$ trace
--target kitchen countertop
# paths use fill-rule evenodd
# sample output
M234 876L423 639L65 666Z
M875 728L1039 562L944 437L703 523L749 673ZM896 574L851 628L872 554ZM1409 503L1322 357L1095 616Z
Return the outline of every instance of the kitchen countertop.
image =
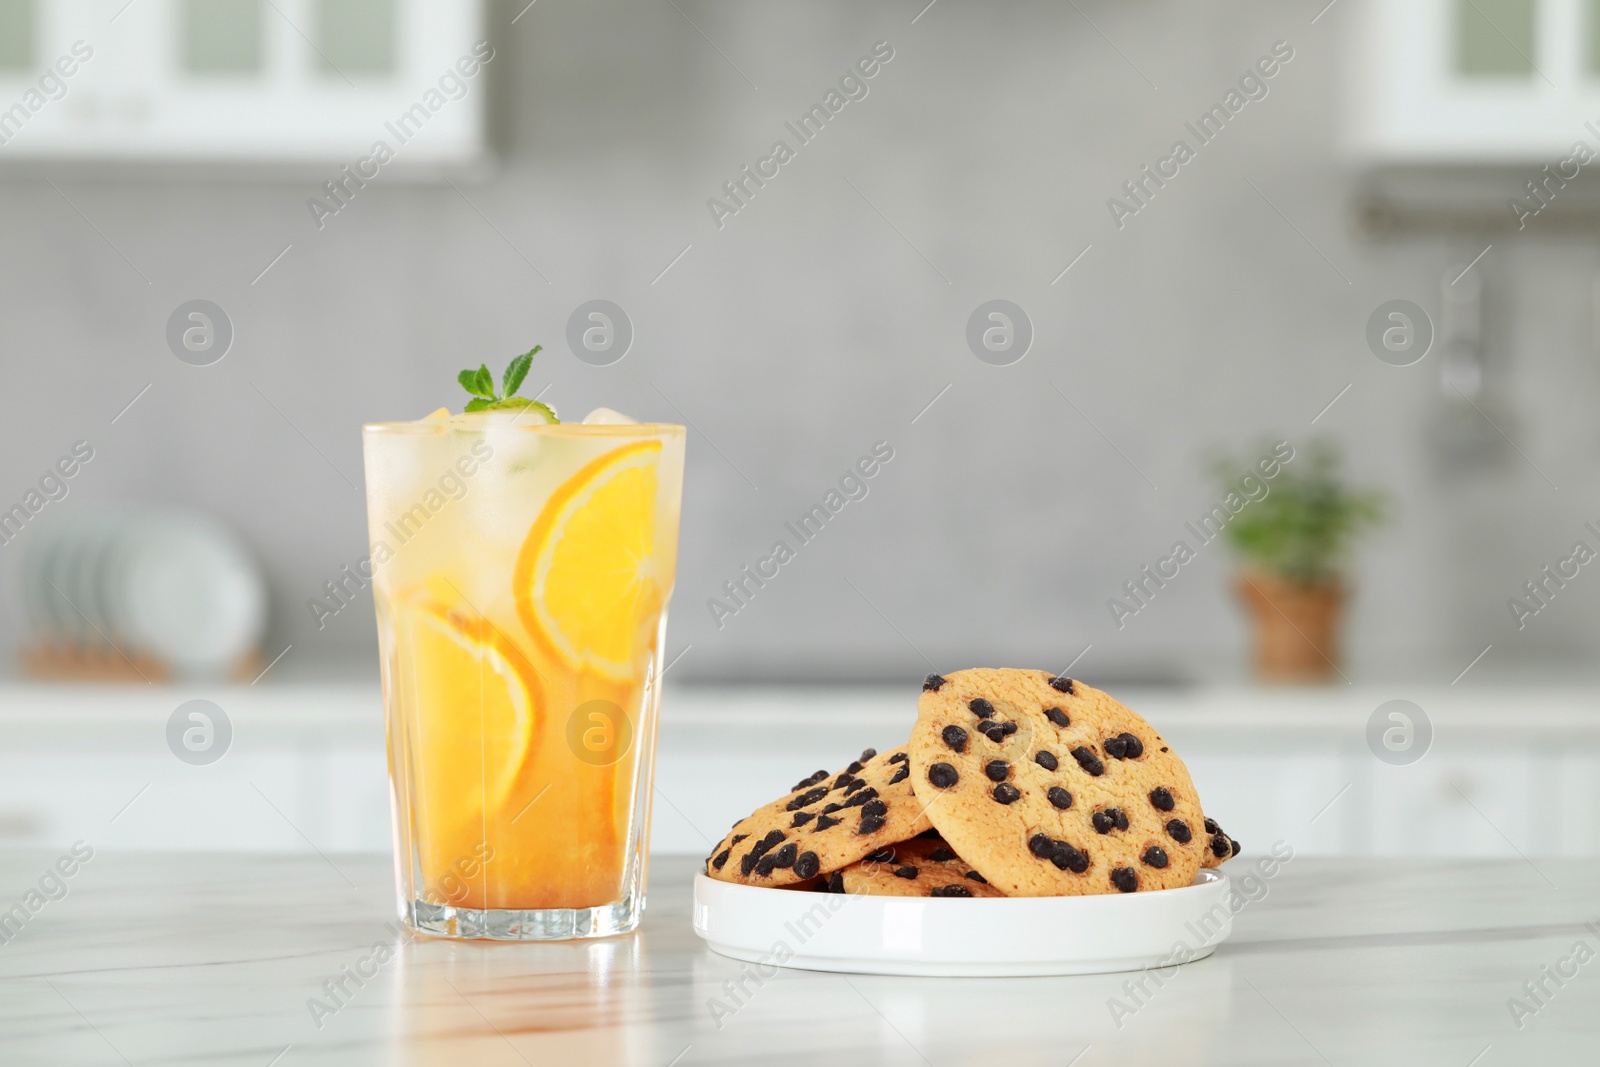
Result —
M60 900L33 899L38 911L0 946L0 1059L9 1064L230 1064L282 1067L316 1064L498 1065L893 1064L1089 1067L1140 1064L1437 1064L1458 1067L1591 1061L1600 1043L1600 924L1600 860L1291 859L1266 878L1254 876L1231 938L1218 952L1133 995L1124 987L1137 974L1021 979L912 979L782 971L734 1002L723 989L746 965L714 955L694 936L688 920L692 857L657 859L645 923L635 936L591 942L498 945L407 939L394 929L391 861L374 854L163 854L102 851L76 867ZM58 860L56 852L0 852L0 911L20 902ZM348 968L377 973L334 1001L321 988ZM1248 852L1227 866L1242 886L1252 858ZM378 943L397 951L387 963L373 957ZM1528 1009L1516 1020L1508 1003L1515 996ZM1523 988L1530 981L1546 986L1535 1000ZM1576 975L1556 983L1546 966Z

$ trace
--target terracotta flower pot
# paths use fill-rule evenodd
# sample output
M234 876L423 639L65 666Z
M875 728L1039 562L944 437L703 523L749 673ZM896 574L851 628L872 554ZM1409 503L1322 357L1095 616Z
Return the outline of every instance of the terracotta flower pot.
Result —
M1294 583L1267 572L1252 570L1241 573L1237 580L1237 593L1250 611L1253 620L1255 669L1260 680L1272 682L1325 682L1335 677L1342 662L1341 630L1347 589L1339 582L1311 585Z

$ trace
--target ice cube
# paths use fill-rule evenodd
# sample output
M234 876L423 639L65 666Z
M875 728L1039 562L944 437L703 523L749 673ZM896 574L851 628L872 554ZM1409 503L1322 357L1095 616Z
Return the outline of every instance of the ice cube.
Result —
M586 415L582 421L583 425L618 425L637 424L639 421L607 407L598 407Z

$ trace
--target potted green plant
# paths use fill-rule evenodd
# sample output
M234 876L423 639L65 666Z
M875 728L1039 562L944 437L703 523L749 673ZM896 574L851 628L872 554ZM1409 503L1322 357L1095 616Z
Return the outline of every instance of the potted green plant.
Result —
M1338 672L1342 657L1342 622L1349 589L1345 568L1356 537L1384 519L1387 498L1378 490L1350 488L1341 478L1339 449L1328 441L1314 441L1265 484L1267 494L1247 504L1225 527L1226 538L1245 564L1237 578L1237 592L1253 618L1255 668L1260 679L1278 682L1326 681ZM1239 466L1223 460L1214 469L1231 490L1237 483Z

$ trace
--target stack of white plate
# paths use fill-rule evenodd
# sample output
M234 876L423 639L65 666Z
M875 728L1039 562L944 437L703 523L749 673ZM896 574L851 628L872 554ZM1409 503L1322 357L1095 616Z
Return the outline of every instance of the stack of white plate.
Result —
M265 624L267 602L263 579L253 557L228 529L207 515L187 511L142 509L104 510L77 509L28 530L21 579L28 625L36 642L47 647L98 649L110 645L125 656L146 655L169 667L176 676L187 678L217 677L238 668L257 647Z

